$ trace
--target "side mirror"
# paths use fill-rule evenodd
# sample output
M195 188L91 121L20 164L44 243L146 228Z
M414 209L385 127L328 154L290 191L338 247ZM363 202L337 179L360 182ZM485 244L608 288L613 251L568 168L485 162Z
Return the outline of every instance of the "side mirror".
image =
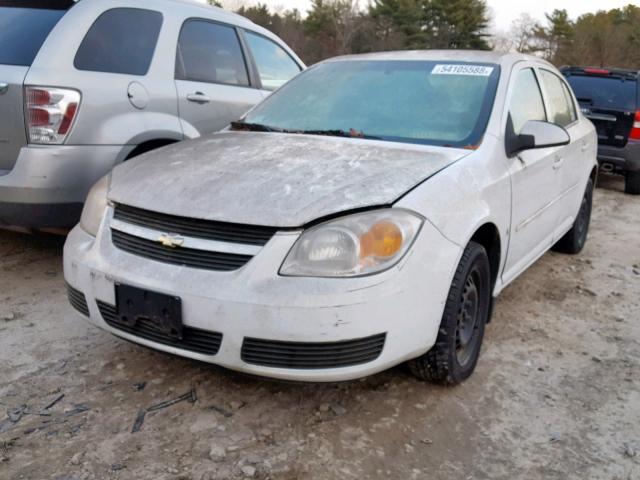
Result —
M507 133L506 147L508 156L511 157L522 151L533 149L547 148L568 145L570 142L570 137L567 131L562 127L551 123L540 121L527 121L519 135L513 132L513 126L509 118Z

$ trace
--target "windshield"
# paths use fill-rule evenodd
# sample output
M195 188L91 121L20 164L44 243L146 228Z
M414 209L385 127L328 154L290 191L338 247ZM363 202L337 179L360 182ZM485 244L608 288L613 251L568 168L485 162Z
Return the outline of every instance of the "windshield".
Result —
M611 77L604 77L577 75L570 75L567 79L574 91L578 100L582 104L587 104L596 107L632 111L636 111L637 91L638 88L636 80L626 79Z
M0 64L24 66L30 66L45 40L53 28L66 12L65 10L55 10L36 8L16 8L0 6Z
M494 98L499 76L498 65L453 62L352 60L323 63L304 72L251 111L244 120L248 124L267 126L271 130L320 133L339 132L351 136L401 142L461 147L470 147L479 145L486 128Z

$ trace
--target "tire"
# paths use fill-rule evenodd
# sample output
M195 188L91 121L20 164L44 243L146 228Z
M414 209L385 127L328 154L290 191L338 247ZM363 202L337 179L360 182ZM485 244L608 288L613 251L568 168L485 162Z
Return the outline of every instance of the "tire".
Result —
M625 193L633 195L640 195L640 171L635 171L633 172L626 172L625 177Z
M579 212L571 229L553 246L553 250L561 253L572 254L577 254L581 252L586 243L591 217L594 185L592 179L589 179L581 205Z
M432 349L422 356L408 362L409 369L419 379L445 385L453 385L458 384L470 376L475 369L480 352L486 324L489 317L491 298L491 279L489 259L484 247L474 242L470 242L463 254L454 276L445 307L436 342Z

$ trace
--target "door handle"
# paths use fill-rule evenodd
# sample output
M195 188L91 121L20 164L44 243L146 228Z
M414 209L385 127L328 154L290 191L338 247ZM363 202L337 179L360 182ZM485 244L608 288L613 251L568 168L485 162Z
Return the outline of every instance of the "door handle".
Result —
M554 170L557 170L561 168L563 164L564 160L564 158L560 156L556 156L554 160L553 167Z
M587 151L589 147L589 145L587 141L585 141L582 143L581 150L583 153Z
M206 104L211 102L211 99L207 96L201 92L195 92L197 93L189 94L187 96L187 100L198 104Z

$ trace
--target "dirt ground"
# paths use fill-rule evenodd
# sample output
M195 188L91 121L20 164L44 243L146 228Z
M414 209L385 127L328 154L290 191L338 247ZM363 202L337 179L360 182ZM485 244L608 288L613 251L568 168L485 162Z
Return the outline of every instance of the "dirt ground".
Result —
M476 374L460 387L444 388L418 382L402 367L359 381L327 385L290 384L257 379L139 347L90 326L76 316L67 303L61 265L62 239L25 236L6 232L0 234L0 480L8 479L165 479L202 480L235 478L312 479L640 479L640 199L621 194L621 181L608 176L597 190L591 236L584 253L575 257L549 253L507 289L499 299ZM147 414L138 432L131 432L140 411L186 394L187 399Z

